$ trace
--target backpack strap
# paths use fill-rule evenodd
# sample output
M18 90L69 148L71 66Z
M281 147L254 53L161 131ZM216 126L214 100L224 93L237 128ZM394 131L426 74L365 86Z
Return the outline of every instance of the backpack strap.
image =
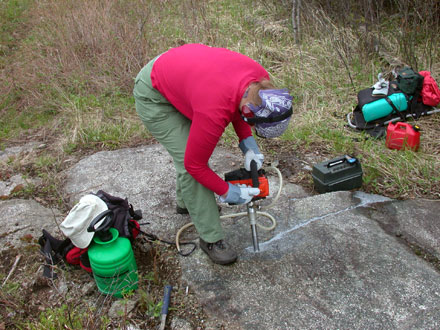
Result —
M408 103L409 112L415 120L419 119L422 115L427 115L430 107L425 105L422 101L418 101L421 95L421 89L418 89L412 98Z
M40 250L43 254L45 258L45 262L43 270L43 276L48 278L53 279L57 278L57 275L54 271L54 266L64 259L70 249L71 250L74 246L69 238L62 240L56 239L45 230L43 228L43 234L38 241L40 245Z
M396 107L392 101L387 95L385 98L385 99L392 108L393 109L391 114L394 113L395 113L403 120L401 121L406 121L406 119L405 115L400 112ZM405 97L407 98L406 94Z
M129 213L132 219L137 220L141 220L143 216L142 215L142 211L141 209L135 210L134 209L132 204L129 204Z
M113 227L117 229L120 235L120 237L133 238L131 228L129 227L129 223L131 219L138 220L142 219L142 214L141 210L134 210L132 205L128 203L128 199L126 197L125 199L115 196L113 196L103 190L99 190L95 195L102 199L106 204L109 210L112 210L114 214L114 222Z

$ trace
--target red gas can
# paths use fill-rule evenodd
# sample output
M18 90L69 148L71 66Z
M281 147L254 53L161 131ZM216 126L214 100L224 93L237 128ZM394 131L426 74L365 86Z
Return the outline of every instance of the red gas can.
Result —
M394 123L396 124L390 123L387 128L386 147L393 149L397 149L408 148L414 151L417 151L420 143L420 128L416 125L411 125L407 123L401 122Z

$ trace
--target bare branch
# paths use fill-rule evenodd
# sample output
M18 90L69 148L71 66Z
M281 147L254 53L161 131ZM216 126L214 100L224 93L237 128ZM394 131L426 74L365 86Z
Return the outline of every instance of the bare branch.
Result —
M301 0L293 0L292 15L292 24L294 35L294 39L295 43L299 43L300 37L300 14Z

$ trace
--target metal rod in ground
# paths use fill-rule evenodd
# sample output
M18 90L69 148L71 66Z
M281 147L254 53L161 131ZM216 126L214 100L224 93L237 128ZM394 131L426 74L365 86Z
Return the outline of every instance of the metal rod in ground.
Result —
M255 205L252 201L247 204L247 210L251 228L253 245L254 249L254 252L258 252L260 251L259 246L257 230L256 223L256 214Z
M169 302L170 302L170 298L172 287L171 285L166 285L164 289L164 294L163 303L161 311L161 321L159 329L162 330L166 329L165 328L166 320L168 312Z
M256 225L251 225L252 237L254 249L254 252L258 252L260 251L259 247L259 243L258 238Z

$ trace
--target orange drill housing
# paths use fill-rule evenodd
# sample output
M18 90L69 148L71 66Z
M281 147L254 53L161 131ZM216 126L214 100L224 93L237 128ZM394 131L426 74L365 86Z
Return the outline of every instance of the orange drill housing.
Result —
M252 177L250 172L245 170L244 168L241 168L225 174L225 181L226 181L232 184L244 184L250 187L253 187ZM269 194L269 186L268 179L266 178L264 170L260 169L258 172L258 181L259 185L258 187L260 190L260 194L254 197L253 200L261 199L267 197Z
M259 184L260 194L254 197L264 198L268 196L269 194L269 186L267 178L263 176L259 176L258 180ZM242 179L244 180L228 181L232 184L245 184L250 187L252 187L252 179Z

